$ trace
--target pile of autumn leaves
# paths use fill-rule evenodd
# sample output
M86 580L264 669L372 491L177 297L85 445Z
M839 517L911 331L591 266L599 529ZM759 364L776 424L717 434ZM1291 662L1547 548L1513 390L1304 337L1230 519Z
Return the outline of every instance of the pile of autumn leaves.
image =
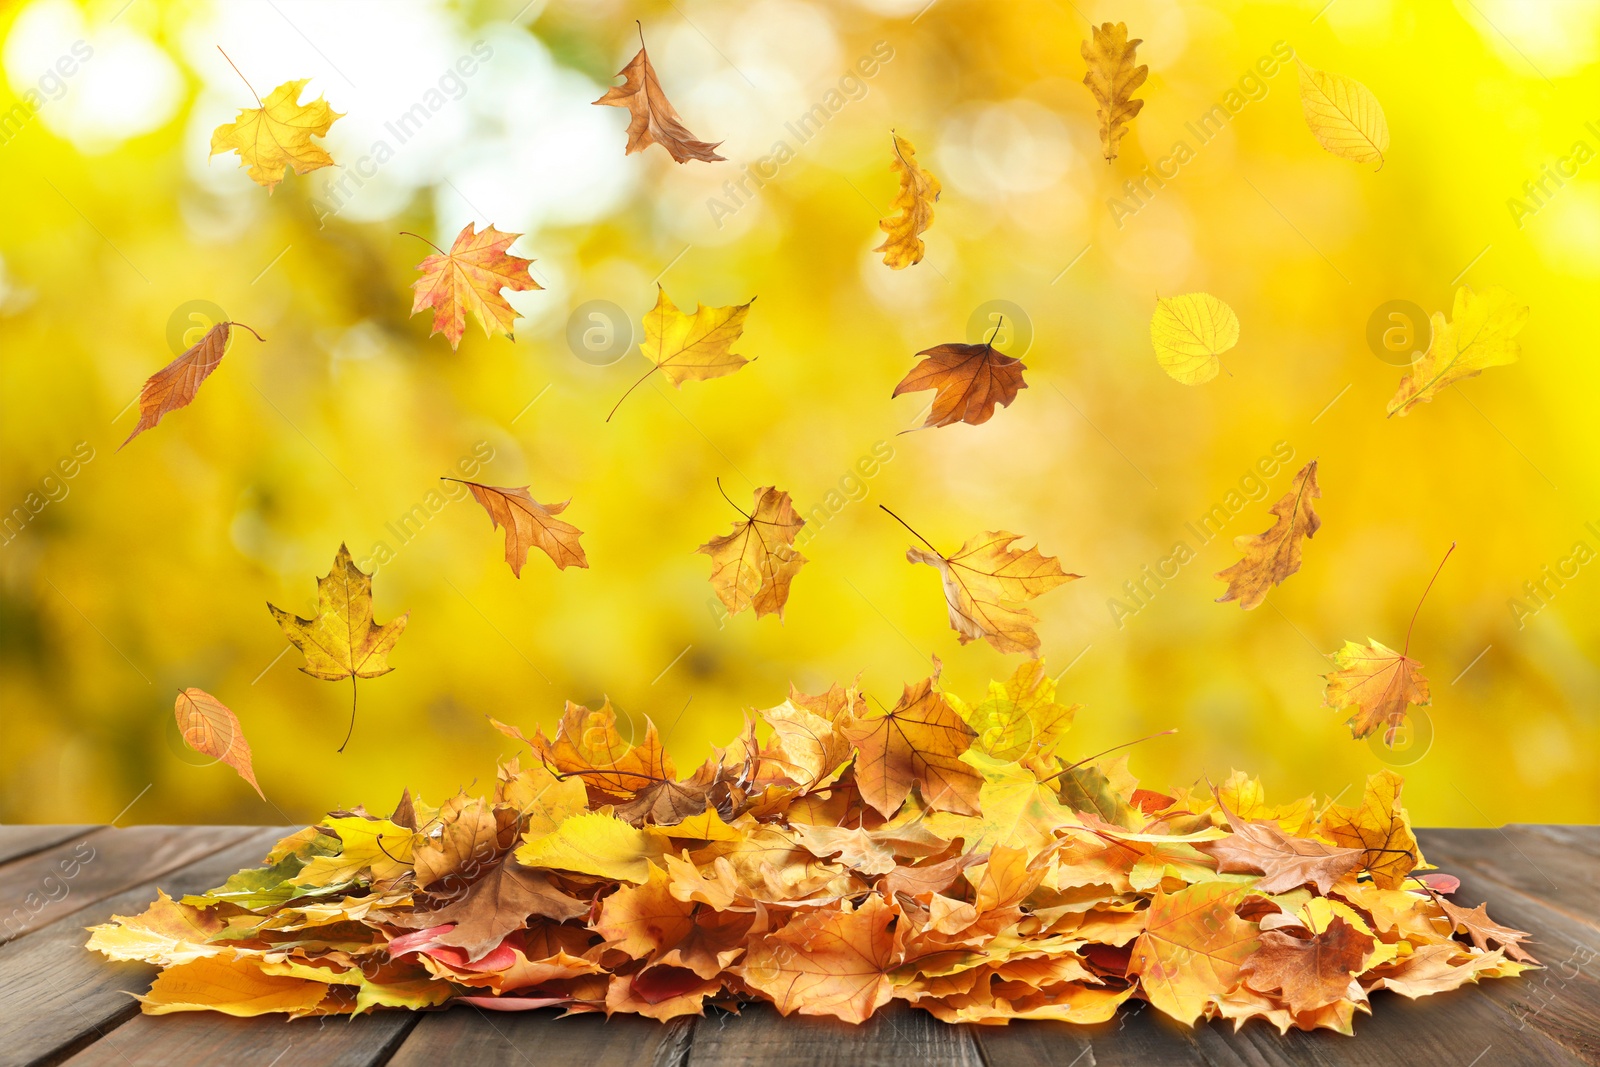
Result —
M454 797L436 809L407 794L389 817L344 810L279 842L264 862L208 892L175 900L163 894L147 911L94 928L89 946L113 958L161 965L143 1010L323 1015L465 1003L508 1011L558 1005L570 1012L631 1012L662 1020L765 1000L783 1011L861 1022L896 998L950 1022L1003 1023L1014 1018L1102 1022L1135 997L1186 1023L1213 1017L1347 1033L1377 988L1415 997L1525 970L1524 935L1445 899L1456 880L1428 873L1400 800L1401 779L1388 770L1372 776L1357 804L1267 803L1259 783L1237 772L1222 785L1164 794L1137 787L1123 756L1072 762L1062 747L1077 707L1060 703L1040 661L1027 661L973 704L937 688L938 675L907 686L893 710L871 711L859 690L839 687L758 712L728 747L680 780L651 723L636 744L623 737L612 709L568 705L554 739L494 724L533 750L500 766L492 798Z

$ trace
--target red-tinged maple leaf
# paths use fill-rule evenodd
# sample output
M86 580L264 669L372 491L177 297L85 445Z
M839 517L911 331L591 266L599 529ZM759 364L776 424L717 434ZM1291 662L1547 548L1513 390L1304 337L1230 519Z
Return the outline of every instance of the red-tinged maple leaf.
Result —
M443 333L457 350L464 332L466 316L469 309L484 328L486 337L498 332L511 339L516 312L502 294L502 290L523 291L542 289L528 271L532 260L509 254L507 249L521 234L500 232L491 225L479 232L471 222L456 237L448 254L434 245L436 254L425 257L417 266L422 275L412 284L415 292L412 314L431 307L435 311L430 335Z

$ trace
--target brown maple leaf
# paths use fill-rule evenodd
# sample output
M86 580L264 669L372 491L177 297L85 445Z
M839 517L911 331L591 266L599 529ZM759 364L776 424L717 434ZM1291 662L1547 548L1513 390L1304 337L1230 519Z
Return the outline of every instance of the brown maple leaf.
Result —
M511 339L517 313L502 294L502 290L525 291L542 289L528 272L532 260L510 254L507 249L522 234L497 231L492 224L477 232L470 222L459 232L448 254L419 235L403 231L404 235L417 237L435 248L436 255L427 256L416 266L421 275L414 283L413 315L429 307L435 310L430 336L443 333L456 350L464 334L467 310L471 310L489 337L497 332Z
M470 961L479 959L502 943L507 935L524 927L529 916L537 915L563 922L589 913L590 905L557 890L543 872L523 866L507 853L489 866L483 876L462 890L425 904L409 915L394 915L387 920L405 928L422 929L453 923L455 928L436 937L439 944L462 948Z
M1216 579L1229 582L1228 589L1216 602L1239 600L1241 608L1248 610L1260 605L1272 587L1280 584L1300 569L1302 561L1302 538L1312 538L1320 528L1321 522L1310 501L1322 497L1316 479L1317 461L1313 460L1297 473L1287 494L1274 503L1270 510L1277 518L1273 526L1261 534L1239 536L1233 546L1245 554L1241 561L1215 574Z
M789 494L771 486L756 488L752 510L747 513L735 506L744 519L734 523L731 532L706 542L695 551L711 556L713 567L710 580L714 590L731 615L753 606L757 618L775 613L781 620L792 580L806 560L793 545L805 523L794 510Z
M936 659L934 675L905 687L898 705L883 715L863 719L849 712L842 730L856 750L855 776L863 800L887 819L900 809L915 782L928 807L970 815L977 814L982 777L958 757L969 748L976 735L935 688L939 667Z
M1340 916L1335 916L1323 931L1308 938L1296 937L1283 930L1263 931L1260 936L1261 947L1242 964L1241 973L1247 986L1265 993L1280 991L1291 1013L1298 1015L1335 1003L1348 995L1353 977L1362 971L1365 959L1374 946L1374 939L1358 930Z
M698 141L686 127L664 93L644 46L641 26L640 33L640 50L619 73L625 80L623 85L612 87L593 104L622 107L629 109L628 140L625 155L641 151L653 143L662 145L680 165L692 159L708 162L725 160L714 151L721 144Z
M1006 355L993 348L991 339L981 344L947 343L916 353L926 358L909 372L895 388L892 397L907 393L933 389L937 391L926 419L920 428L947 426L960 422L976 425L986 422L993 416L996 405L1009 406L1020 389L1028 388L1022 373L1027 367L1020 360Z
M224 321L213 325L198 342L145 381L139 397L140 420L119 448L124 447L141 433L156 426L166 414L191 404L201 384L216 370L229 345L232 327L236 325L247 330L259 341L265 340L252 329L242 324Z
M1519 961L1534 964L1539 962L1519 944L1528 938L1529 934L1496 923L1490 919L1487 913L1487 902L1470 909L1461 907L1434 893L1434 899L1452 924L1452 933L1458 930L1466 933L1477 948L1490 952L1492 943L1498 944L1507 956Z
M565 510L570 501L543 505L532 498L529 487L498 487L452 478L441 478L447 481L455 481L468 487L473 496L489 515L493 526L503 528L505 539L505 559L518 578L530 548L537 548L546 553L560 570L570 566L588 568L588 561L579 540L583 530L555 517Z
M1255 888L1264 893L1284 893L1308 884L1315 886L1320 893L1327 895L1339 878L1360 869L1363 864L1363 852L1358 849L1334 847L1318 841L1285 833L1276 822L1241 819L1223 804L1218 796L1218 802L1227 818L1232 834L1219 840L1196 842L1194 847L1216 858L1221 872L1255 872L1264 875Z

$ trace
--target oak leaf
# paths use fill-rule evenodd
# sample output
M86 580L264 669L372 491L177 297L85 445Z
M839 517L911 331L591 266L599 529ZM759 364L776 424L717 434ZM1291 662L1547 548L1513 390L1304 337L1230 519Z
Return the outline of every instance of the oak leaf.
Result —
M1327 1006L1348 996L1353 977L1364 970L1364 962L1374 943L1373 938L1357 930L1341 917L1335 916L1326 929L1308 938L1297 937L1281 929L1261 932L1259 950L1243 963L1241 971L1246 984L1261 992L1280 992L1290 1012L1297 1015Z
M1063 571L1057 558L1042 555L1035 546L1021 551L1010 546L1022 536L999 530L976 535L950 556L913 547L907 550L907 561L927 564L940 572L950 623L962 645L981 638L1003 653L1021 652L1037 658L1041 640L1033 627L1038 618L1028 609L1015 605L1082 576Z
M459 479L447 478L465 485L491 518L492 526L504 529L506 561L518 578L531 547L546 553L560 570L570 566L588 568L588 562L579 539L583 531L556 517L564 511L571 501L543 505L532 498L529 486L515 487L497 487Z
M1354 739L1366 738L1383 726L1385 743L1392 747L1412 705L1425 706L1432 702L1428 682L1421 672L1421 664L1402 652L1398 653L1371 638L1365 646L1348 641L1333 657L1337 670L1326 675L1325 706L1336 709L1350 709L1349 725Z
M318 614L312 619L300 618L269 603L268 608L292 644L304 654L307 662L300 670L314 677L334 681L351 678L353 694L356 678L376 678L392 671L386 658L403 632L410 612L380 626L374 622L370 575L358 569L346 545L341 543L329 575L318 579ZM353 696L350 729L340 750L347 744L354 725L355 707Z
M1332 154L1357 162L1377 162L1380 170L1391 138L1383 110L1376 97L1361 83L1342 75L1313 69L1297 58L1300 78L1300 97L1305 120L1320 144Z
M897 384L891 397L932 389L937 391L921 429L962 423L979 425L992 419L996 405L1009 406L1020 390L1027 387L1022 372L1027 369L1024 363L994 349L992 339L981 344L946 343L918 352L924 359Z
M543 872L528 868L506 854L487 869L486 873L462 889L454 890L417 909L413 915L392 918L396 925L419 929L454 923L454 928L437 936L438 944L461 948L469 961L477 960L501 944L509 933L522 929L530 916L536 915L560 921L588 914L590 905L557 890Z
M1142 987L1154 1007L1191 1026L1220 996L1238 983L1243 963L1259 948L1256 925L1240 920L1234 911L1250 887L1229 882L1215 881L1193 885L1170 894L1158 889L1150 906L1146 928L1135 943L1128 963L1128 973L1139 977Z
M335 164L322 145L313 142L311 138L326 136L333 122L344 116L331 108L321 96L304 106L297 101L309 78L282 83L256 109L240 109L236 121L218 126L212 135L210 156L234 150L251 179L271 192L291 166L298 175Z
M847 904L840 909L799 915L777 932L752 943L738 972L747 984L769 996L782 1014L831 1015L851 1023L861 1023L892 997L893 989L889 975L901 958L894 925L900 910L874 893L853 909Z
M1108 162L1117 158L1119 142L1128 124L1142 109L1144 100L1132 98L1132 93L1145 83L1149 68L1144 65L1135 66L1135 53L1142 40L1129 38L1126 24L1106 22L1097 27L1091 26L1092 38L1081 43L1080 50L1088 69L1083 81L1098 103L1099 132L1104 157Z
M909 140L891 133L895 157L890 166L898 173L900 188L890 206L898 211L896 216L879 220L879 227L888 236L873 251L884 253L884 263L894 269L903 269L920 262L925 255L925 245L919 236L931 226L934 212L933 206L941 194L941 187L937 177L917 163L914 146Z
M755 489L752 509L741 522L735 522L730 533L714 538L695 550L711 557L713 564L710 582L730 616L752 606L758 619L767 614L777 614L781 621L791 583L806 560L793 545L805 522L793 509L790 495L771 486Z
M1422 864L1423 860L1405 810L1399 803L1404 780L1393 771L1385 769L1369 776L1361 804L1353 806L1332 805L1322 816L1321 829L1339 845L1363 850L1363 864L1372 875L1374 884L1383 889L1399 889L1410 872Z
M517 313L502 294L502 290L525 291L542 289L528 271L533 260L511 255L506 249L523 235L499 231L491 224L479 232L470 221L457 235L448 254L439 248L416 266L421 276L413 282L414 300L411 315L431 307L435 311L430 336L443 333L456 350L464 334L467 313L470 309L488 337L497 332L511 339Z
M141 433L156 426L165 415L190 404L194 399L200 386L216 369L230 345L232 327L238 325L247 330L260 341L265 340L250 327L230 322L220 322L211 327L198 342L145 381L139 397L140 419L130 434L119 447L119 451Z
M664 93L644 46L641 31L641 49L617 75L626 79L622 85L612 87L593 104L627 108L630 114L625 155L642 151L652 144L660 144L680 165L692 159L708 162L725 160L714 152L720 143L698 141L686 127Z
M251 749L237 716L214 696L200 689L191 687L180 691L175 702L175 714L180 734L186 745L201 755L209 756L230 766L266 800L253 773Z
M1456 942L1417 945L1411 954L1375 971L1376 977L1368 986L1369 990L1388 989L1412 999L1456 989L1467 983L1476 983L1481 972L1492 969L1503 962L1502 953L1472 954Z
M678 309L658 285L658 301L644 319L645 336L640 351L654 365L624 393L607 417L608 422L626 396L659 370L676 388L689 380L707 380L733 373L751 361L730 351L742 334L744 323L754 299L741 305L710 307L698 303L693 314L687 314Z
M935 675L904 687L903 695L895 707L885 714L863 718L850 712L843 725L843 732L856 750L855 779L864 801L887 819L900 809L915 783L925 803L933 809L976 815L981 777L959 758L969 748L975 735L934 686L938 676L936 663Z
M1526 323L1530 308L1504 288L1490 287L1480 296L1467 285L1457 289L1450 322L1439 312L1432 315L1432 335L1427 352L1415 362L1388 405L1388 416L1405 415L1417 404L1431 401L1443 388L1475 376L1487 368L1516 362L1520 355L1520 343L1515 339Z
M1260 534L1235 537L1234 547L1245 554L1240 561L1215 574L1215 578L1228 582L1228 589L1216 602L1239 601L1242 609L1249 610L1261 605L1270 590L1298 571L1302 563L1302 539L1312 538L1322 525L1312 502L1322 496L1316 478L1318 461L1312 460L1295 475L1288 493L1275 502L1269 511L1277 517L1272 527Z
M1490 919L1487 913L1487 902L1470 909L1461 907L1436 895L1435 900L1451 924L1452 933L1458 930L1467 934L1477 948L1490 952L1492 944L1497 944L1505 955L1520 962L1535 964L1539 962L1522 948L1520 943L1528 938L1528 934L1496 923Z
M1151 340L1161 367L1176 381L1190 385L1202 384L1215 378L1221 367L1219 356L1237 345L1240 334L1239 322L1235 313L1226 303L1207 293L1192 293L1169 298L1159 298L1150 325Z

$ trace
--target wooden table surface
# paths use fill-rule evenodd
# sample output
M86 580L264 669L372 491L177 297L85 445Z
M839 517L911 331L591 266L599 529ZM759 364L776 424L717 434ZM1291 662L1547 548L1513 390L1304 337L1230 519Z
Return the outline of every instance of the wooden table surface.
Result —
M1547 969L1413 1002L1386 991L1372 995L1373 1015L1357 1017L1355 1039L1324 1032L1286 1036L1254 1022L1235 1035L1229 1023L1185 1030L1132 1003L1113 1022L1092 1027L1022 1021L1005 1027L949 1026L913 1010L885 1011L862 1027L796 1016L785 1020L765 1006L665 1024L630 1016L557 1018L559 1012L495 1013L464 1007L425 1013L386 1011L353 1018L240 1020L214 1013L143 1016L129 993L147 990L155 968L111 962L83 948L88 925L142 910L160 887L175 895L212 888L237 869L257 864L284 828L182 827L0 826L0 1065L307 1065L507 1064L546 1067L652 1064L664 1067L960 1064L975 1067L1111 1067L1148 1064L1235 1067L1398 1065L1413 1067L1600 1064L1600 827L1537 826L1419 831L1427 859L1462 879L1458 903L1488 901L1494 919L1531 932ZM80 861L70 880L57 875L64 857Z

